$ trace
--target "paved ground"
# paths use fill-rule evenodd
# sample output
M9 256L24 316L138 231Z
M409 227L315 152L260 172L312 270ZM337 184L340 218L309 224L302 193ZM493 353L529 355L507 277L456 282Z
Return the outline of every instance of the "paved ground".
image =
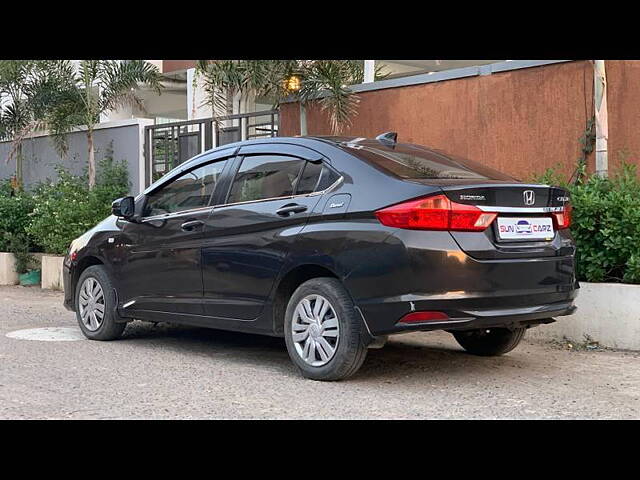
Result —
M5 334L20 329L42 327L75 327L75 317L61 306L61 294L36 288L0 287L0 418L56 418L69 419L146 418L566 418L640 418L640 353L609 351L569 351L558 346L526 341L507 356L495 358L474 357L463 352L448 333L412 334L393 338L384 349L371 351L360 372L349 381L334 383L314 382L301 378L290 363L283 340L213 330L136 322L128 326L123 340L111 342L76 341L48 342L8 338Z

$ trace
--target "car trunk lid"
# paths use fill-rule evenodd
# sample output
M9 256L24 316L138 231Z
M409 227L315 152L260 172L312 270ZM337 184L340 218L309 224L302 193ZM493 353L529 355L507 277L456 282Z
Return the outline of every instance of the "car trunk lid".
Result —
M570 201L568 192L562 188L536 184L524 184L498 181L492 182L458 182L453 183L448 181L438 181L440 187L445 195L453 202L475 206L487 212L496 212L498 216L491 226L481 232L466 232L452 231L451 234L462 250L476 259L497 259L543 257L550 257L568 254L573 248L569 232L557 229L555 223L550 221L553 213L564 211ZM553 233L540 235L530 231L532 227L540 228L553 223ZM497 229L504 228L518 229L518 233L506 239L507 234Z

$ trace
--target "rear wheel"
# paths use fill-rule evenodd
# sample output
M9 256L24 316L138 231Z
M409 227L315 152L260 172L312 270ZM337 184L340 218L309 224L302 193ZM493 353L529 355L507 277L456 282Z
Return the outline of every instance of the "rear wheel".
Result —
M358 371L366 356L367 348L363 339L363 321L357 316L352 300L340 282L333 278L316 278L303 283L293 294L288 304L285 315L285 340L290 358L306 378L328 381L346 379Z
M517 328L513 329L501 328L494 328L490 329L482 329L466 331L451 332L459 344L468 352L475 355L484 356L496 356L504 354L514 349L520 342L525 334L526 328Z
M126 323L117 322L115 310L115 291L107 273L102 266L97 265L86 268L81 275L78 281L75 294L76 317L83 333L88 339L97 340L112 340L120 337L126 326Z

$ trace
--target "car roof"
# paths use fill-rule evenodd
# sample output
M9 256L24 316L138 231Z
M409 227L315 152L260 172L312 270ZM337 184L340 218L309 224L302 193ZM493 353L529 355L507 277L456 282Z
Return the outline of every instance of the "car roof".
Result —
M244 146L271 143L286 143L303 146L309 146L318 141L322 141L321 137L303 136L291 136L287 137L271 137L261 138L239 141L223 145L204 151L188 160L189 163L211 153L231 149L237 149ZM330 142L322 142L325 143L332 143Z
M435 160L444 159L452 161L467 161L468 159L447 152L442 150L419 144L397 142L395 145L391 144L386 144L375 138L339 136L314 136L312 137L300 137L303 138L311 138L331 144L337 147L352 146L357 145L376 148L376 149L393 151L396 147L410 147L417 148L424 152Z
M380 145L379 141L375 139L369 138L350 136L333 136L310 135L306 136L285 136L258 138L247 140L239 141L219 146L202 153L198 155L198 157L206 153L231 148L237 148L248 145L271 143L286 143L295 144L303 146L312 144L315 142L321 142L327 144L332 144L337 146L346 143L361 143L365 145Z
M286 143L310 147L317 143L328 144L336 147L340 147L346 144L356 144L365 146L378 147L385 146L378 140L373 138L350 136L322 135L310 135L306 136L293 136L273 137L259 138L231 143L220 146L201 153L192 159L194 159L215 151L220 151L231 148L239 148L243 146L268 143ZM443 156L453 160L460 157L455 156L441 150L422 145L397 142L397 145L407 145L416 146L440 156Z
M350 136L324 135L310 135L308 136L292 136L259 138L226 144L204 152L187 161L184 165L190 166L197 162L203 157L215 152L219 152L230 149L238 149L244 146L275 143L286 143L314 149L326 155L331 153L327 151L327 146L345 151L362 160L358 154L344 147L363 146L392 151L399 147L410 147L417 148L435 161L468 162L469 159L438 149L418 144L404 143L399 142L395 145L385 144L374 138Z
M194 157L194 159L214 151L219 151L231 148L238 148L242 146L269 143L287 143L305 146L312 146L315 142L319 142L339 147L345 144L357 144L365 146L381 147L381 142L374 138L350 136L322 135L309 135L307 136L287 136L259 138L235 142L223 145L206 151ZM417 146L425 150L445 156L450 158L454 158L454 156L438 149L434 149L423 145L413 144L406 144L398 142L398 145L410 145Z

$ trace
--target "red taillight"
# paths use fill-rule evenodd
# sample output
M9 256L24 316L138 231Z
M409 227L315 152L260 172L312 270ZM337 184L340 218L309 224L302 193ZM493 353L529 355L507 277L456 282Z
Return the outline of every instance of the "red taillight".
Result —
M406 202L379 210L375 213L380 222L385 225L398 228L428 230L478 231L483 231L493 222L498 214L484 212L475 206L456 203L451 201L444 195L436 195Z
M564 211L557 213L552 213L556 229L564 229L569 228L571 224L571 220L572 208L569 204L564 207Z
M449 319L448 315L442 312L434 311L418 311L409 313L402 317L399 323L419 323L431 321L445 321Z

